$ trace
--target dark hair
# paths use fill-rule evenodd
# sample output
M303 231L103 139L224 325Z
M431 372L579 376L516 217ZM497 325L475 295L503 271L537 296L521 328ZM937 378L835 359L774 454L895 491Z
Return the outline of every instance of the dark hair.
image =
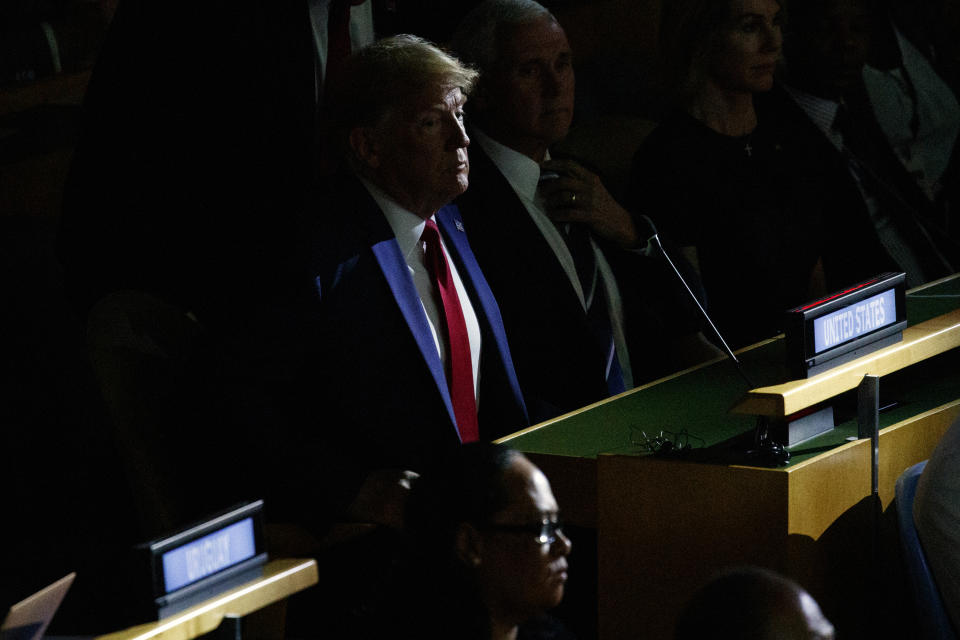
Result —
M437 462L431 469L426 470L414 486L407 507L406 524L416 546L435 551L453 553L455 533L460 524L467 523L482 526L489 523L494 515L508 505L509 497L503 482L503 475L520 452L503 445L478 442L463 445Z
M419 638L458 638L462 640L479 640L490 637L490 618L471 568L460 561L456 548L456 535L460 524L465 522L482 526L509 504L509 496L503 482L505 472L520 453L506 446L487 443L469 443L461 446L426 469L413 485L407 504L405 521L406 547L396 569L396 576L383 607L385 626L373 625L379 633L369 637L389 635L404 637L415 634ZM417 626L413 632L405 624Z
M551 12L534 0L485 0L469 11L462 19L450 39L451 48L467 63L473 65L485 74L492 68L497 61L500 46L506 32L520 25L525 25L546 17L556 22L556 19Z
M723 571L715 576L699 589L687 603L678 617L673 640L691 640L709 637L719 640L763 640L770 637L770 624L776 620L778 612L791 609L793 599L803 588L786 577L771 570L753 566L740 566Z

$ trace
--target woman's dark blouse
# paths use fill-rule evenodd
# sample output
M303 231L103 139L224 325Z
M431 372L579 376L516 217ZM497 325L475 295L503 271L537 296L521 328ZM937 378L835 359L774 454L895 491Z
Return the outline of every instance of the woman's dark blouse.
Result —
M818 130L798 119L798 110L784 102L786 95L756 97L759 124L747 137L723 136L681 110L672 113L647 137L634 158L631 200L634 207L655 221L660 234L680 246L696 246L711 316L731 345L742 346L780 333L784 312L809 300L811 276L818 260L823 258L828 288L838 288L876 272L875 256L866 265L844 257L841 250L862 220L849 212L858 196L844 180L845 171Z

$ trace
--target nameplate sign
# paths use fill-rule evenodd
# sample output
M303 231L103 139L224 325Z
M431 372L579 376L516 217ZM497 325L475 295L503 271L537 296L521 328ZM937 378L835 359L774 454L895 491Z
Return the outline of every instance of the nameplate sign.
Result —
M901 273L886 273L787 312L786 331L788 366L795 377L804 379L902 340L902 330L906 327L905 298L905 275Z
M267 559L263 534L263 501L259 500L236 507L137 547L149 566L150 595L156 619L161 619L257 577Z

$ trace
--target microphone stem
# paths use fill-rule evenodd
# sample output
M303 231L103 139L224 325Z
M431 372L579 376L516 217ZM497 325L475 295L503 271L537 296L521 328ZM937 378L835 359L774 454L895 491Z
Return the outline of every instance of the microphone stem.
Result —
M738 372L746 382L750 390L756 387L742 369L741 363L726 342L697 298L663 247L659 238L658 234L654 233L650 238L650 241L656 243L660 253L667 261L696 304L701 313L724 348L727 354L735 364Z
M652 234L649 238L648 245L655 244L661 254L665 259L686 289L724 348L728 356L735 364L738 372L751 390L756 387L743 370L742 365L722 336L703 307L662 245L658 235L649 220L646 219L651 228ZM754 450L747 453L760 456L769 463L780 465L786 464L790 457L790 453L783 448L783 446L771 439L769 431L770 424L767 418L761 415L757 417L754 433Z

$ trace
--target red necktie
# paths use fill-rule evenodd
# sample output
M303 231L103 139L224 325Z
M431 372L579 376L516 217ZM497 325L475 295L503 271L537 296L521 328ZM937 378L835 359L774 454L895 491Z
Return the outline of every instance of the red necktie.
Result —
M479 432L470 344L462 309L451 272L441 245L439 230L435 222L427 219L421 239L425 244L425 260L427 268L440 293L443 305L447 331L448 358L447 375L451 399L457 424L462 442L478 441Z

